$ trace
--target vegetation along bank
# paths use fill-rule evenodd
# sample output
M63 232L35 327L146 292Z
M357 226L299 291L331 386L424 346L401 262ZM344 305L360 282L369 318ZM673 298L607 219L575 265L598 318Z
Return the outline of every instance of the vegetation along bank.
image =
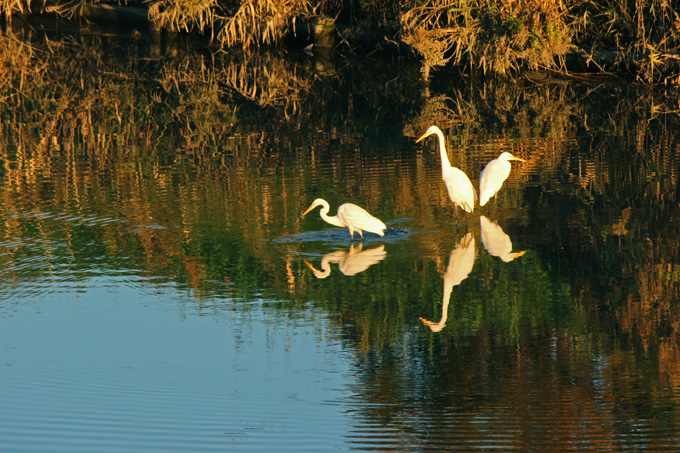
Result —
M303 42L314 42L317 47L331 46L339 50L361 52L390 51L413 51L421 58L423 77L428 80L432 69L448 66L479 72L485 75L508 75L520 70L540 70L563 74L587 73L626 75L638 82L651 85L680 86L680 5L674 0L506 0L360 0L170 0L99 2L95 0L63 1L0 0L0 9L6 27L35 15L57 15L70 20L91 20L103 22L121 22L158 31L184 32L204 36L213 46L237 47L248 52L264 46L276 46L293 39Z

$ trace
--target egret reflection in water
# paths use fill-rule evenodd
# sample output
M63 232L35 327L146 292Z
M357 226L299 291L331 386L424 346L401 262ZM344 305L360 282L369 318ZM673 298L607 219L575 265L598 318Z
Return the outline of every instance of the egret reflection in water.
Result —
M464 236L450 254L447 267L443 277L444 281L442 315L440 321L436 323L427 320L421 317L420 320L434 332L439 332L445 327L448 314L448 307L453 287L458 285L468 277L473 267L476 256L476 244L473 234L470 232Z
M497 223L491 221L482 215L480 219L481 241L487 252L493 256L498 257L505 262L509 262L524 255L527 251L512 252L512 243L510 238Z
M352 276L364 271L373 265L386 258L386 252L383 245L369 249L363 250L363 246L360 242L356 247L352 244L348 250L341 249L324 255L321 262L321 271L316 269L306 260L304 260L305 264L311 269L316 277L320 279L326 278L330 275L331 271L330 263L337 263L340 271L347 276Z

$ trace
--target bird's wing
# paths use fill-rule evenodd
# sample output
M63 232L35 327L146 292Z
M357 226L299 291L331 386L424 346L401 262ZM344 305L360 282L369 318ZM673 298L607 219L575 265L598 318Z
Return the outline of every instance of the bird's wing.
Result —
M383 236L384 234L383 230L386 229L385 224L362 208L351 203L345 203L338 208L338 217L348 226L352 225L355 229L359 229L367 231Z
M448 193L452 201L460 206L464 210L468 212L472 212L474 208L474 204L476 197L476 193L471 182L465 173L458 168L452 167L446 176L445 183Z
M494 196L498 192L509 175L511 166L509 162L505 161L493 160L487 164L480 177L480 203L482 203Z

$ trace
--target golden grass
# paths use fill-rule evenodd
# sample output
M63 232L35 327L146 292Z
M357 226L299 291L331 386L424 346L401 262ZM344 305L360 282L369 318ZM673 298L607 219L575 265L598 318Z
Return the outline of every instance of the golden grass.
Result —
M582 3L579 8L571 7L568 23L575 35L574 40L584 49L608 48L619 52L617 62L635 74L638 81L649 84L680 85L680 10L673 6L673 2L654 0L639 0L635 2L627 2L615 0L608 0L597 2L591 1Z
M221 47L239 47L247 51L280 43L283 37L294 32L302 21L309 21L323 14L377 30L389 40L395 37L387 32L399 26L399 39L413 49L422 59L423 78L428 79L433 68L452 65L481 71L486 74L506 75L521 69L537 69L568 73L564 55L573 50L585 58L590 67L606 71L628 71L644 84L680 85L680 12L668 0L638 0L634 2L617 0L515 0L510 3L493 0L402 0L395 2L372 0L351 3L334 0L152 0L147 3L152 27L177 32L193 32L205 34ZM68 17L78 16L86 4L97 0L70 0L51 3L42 10ZM23 0L0 0L0 12L7 16L30 13L30 2Z
M204 33L208 27L212 26L214 19L214 10L217 4L217 0L196 0L184 1L163 0L150 3L148 12L149 19L159 28L177 31L184 31L189 32L195 30Z
M30 6L30 2L26 0L0 0L0 13L8 18L13 14L26 14L31 12Z
M219 2L215 0L163 0L150 3L149 16L155 26L172 31L197 31L208 34L223 47L240 47L246 50L253 49L263 45L277 44L301 18L313 17L325 1L313 2L309 0L244 0L240 2Z
M454 2L447 0L437 0L424 6L418 6L401 15L402 40L413 47L423 58L423 73L426 79L431 68L444 65L451 60L457 65L462 64L491 73L505 74L520 67L558 69L561 61L554 58L569 49L569 31L564 22L566 8L563 3L551 0L524 0L498 3L482 0L462 0Z
M245 49L261 45L275 44L283 37L287 30L288 25L294 25L297 18L311 15L313 11L313 4L307 0L282 0L275 2L268 0L244 0L233 15L220 17L222 24L216 38L222 44L229 47L239 44Z
M431 68L446 65L451 59L457 65L461 63L463 58L467 53L467 49L474 48L480 21L474 17L472 2L461 2L461 8L451 8L444 2L437 3L433 6L418 6L406 12L400 19L403 31L402 38L403 42L414 48L423 58L422 72L425 79L429 78Z
M627 70L634 74L640 82L651 84L680 85L680 12L674 10L668 2L658 0L586 2L551 0L519 0L512 2L497 2L489 0L434 0L425 4L419 3L401 15L402 41L411 46L423 59L423 76L428 79L431 69L451 62L489 73L503 75L522 68L543 69L566 73L565 54L571 50L584 49L589 61L603 70Z

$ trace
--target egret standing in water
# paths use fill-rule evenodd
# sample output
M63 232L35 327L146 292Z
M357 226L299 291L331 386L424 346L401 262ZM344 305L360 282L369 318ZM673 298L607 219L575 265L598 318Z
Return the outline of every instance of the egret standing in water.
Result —
M473 213L474 205L477 196L471 181L463 171L451 165L447 155L444 136L441 130L436 126L430 126L427 130L416 142L417 143L434 133L438 138L442 167L442 176L450 198L456 206L469 213Z
M483 170L480 176L480 190L479 197L480 206L484 206L490 199L496 195L501 188L504 182L508 178L511 168L510 160L514 160L526 162L524 159L516 157L508 152L503 152L499 157L489 162Z
M307 210L302 215L303 217L313 209L318 206L322 206L320 213L321 218L328 223L340 227L348 227L352 242L354 237L354 232L357 231L363 240L363 230L376 234L382 237L386 228L385 224L362 208L352 203L345 203L339 206L336 216L328 216L330 207L328 202L321 198L317 198Z

